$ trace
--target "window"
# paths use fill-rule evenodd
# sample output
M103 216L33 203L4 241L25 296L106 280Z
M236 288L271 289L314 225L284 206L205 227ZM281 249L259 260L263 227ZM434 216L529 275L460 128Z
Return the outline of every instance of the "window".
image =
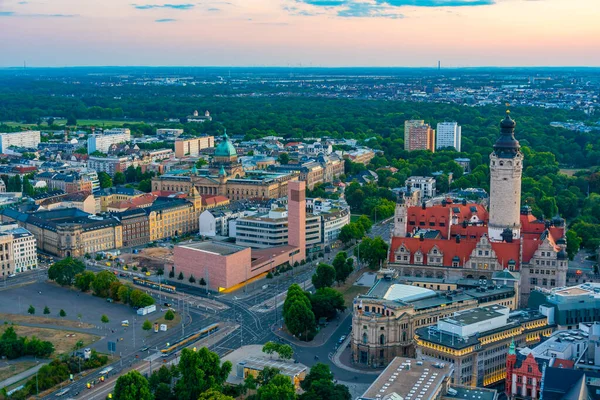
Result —
M528 373L532 373L532 367L530 366L528 366L527 371L528 369Z
M368 342L368 337L367 333L363 333L363 344L367 344Z
M530 278L530 284L533 285L537 285L538 281L537 278Z
M385 335L383 334L381 334L379 339L379 343L380 345L384 345L385 343Z

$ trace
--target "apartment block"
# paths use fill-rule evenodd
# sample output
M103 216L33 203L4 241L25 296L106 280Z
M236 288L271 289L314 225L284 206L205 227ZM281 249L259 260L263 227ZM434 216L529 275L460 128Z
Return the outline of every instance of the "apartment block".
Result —
M0 133L0 153L5 152L10 146L29 148L33 148L37 149L38 145L40 142L40 131L23 131L25 132Z
M206 136L204 137L200 137L188 139L180 139L175 141L175 156L178 158L189 156L194 157L199 155L201 150L214 147L214 136Z

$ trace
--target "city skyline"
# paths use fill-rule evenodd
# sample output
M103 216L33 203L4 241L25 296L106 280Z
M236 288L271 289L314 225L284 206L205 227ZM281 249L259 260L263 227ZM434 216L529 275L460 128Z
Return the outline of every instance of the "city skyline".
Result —
M127 2L108 0L101 4L61 0L45 3L36 1L2 0L0 4L0 20L4 28L0 34L1 68L23 65L38 67L126 65L177 66L378 66L436 67L439 59L444 67L503 66L594 66L600 64L600 54L588 51L600 44L600 28L594 23L593 0L581 0L575 4L566 0L256 0L247 3L239 0L199 2L166 0Z

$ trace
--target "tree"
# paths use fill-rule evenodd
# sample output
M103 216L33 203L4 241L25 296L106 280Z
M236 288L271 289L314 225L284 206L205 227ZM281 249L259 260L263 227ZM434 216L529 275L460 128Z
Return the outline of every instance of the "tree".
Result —
M67 257L54 263L48 270L48 275L49 279L55 281L62 286L68 286L73 284L75 276L85 270L85 264L79 260L69 257Z
M177 279L179 280L183 280L184 278L183 272L180 271L180 272Z
M152 191L151 180L152 179L147 179L140 181L138 185L138 190L142 191L143 192L148 193Z
M116 185L121 185L126 183L126 179L124 174L121 172L119 171L115 173L113 179L113 184Z
M207 283L204 278L200 278L199 285L204 286L208 285L207 284Z
M314 382L323 380L328 381L332 381L334 377L330 370L329 365L319 362L312 366L309 373L305 377L305 378L300 385L305 391L309 390Z
M290 157L288 153L284 152L280 154L279 153L278 162L283 165L287 165L289 163L290 159Z
M291 333L296 336L302 336L306 339L308 338L308 334L312 332L316 327L315 316L309 306L300 301L293 302L285 316L284 314L284 319L286 326Z
M276 352L279 347L279 344L275 342L271 341L269 341L263 345L262 352L268 354L268 355L272 355L275 351Z
M166 365L162 365L159 369L154 371L151 375L149 379L149 383L151 391L155 391L161 383L170 385L173 379L173 375L170 369Z
M189 279L187 280L191 283L195 283L196 281L196 280L193 275L190 275Z
M109 271L103 270L97 274L91 285L93 291L96 296L105 298L109 296L109 292L111 283L118 281L118 279L113 273Z
M133 370L120 376L115 384L114 393L114 400L153 400L154 398L150 390L148 380L136 370Z
M388 244L379 236L372 239L368 237L365 237L357 248L355 248L355 255L359 256L359 260L368 263L369 267L374 270L379 268L382 261L386 259L387 256Z
M119 292L120 288L123 286L120 281L116 280L116 281L110 283L109 290L109 297L115 301L120 301Z
M102 171L98 173L98 177L101 189L102 188L108 188L113 186L113 183L111 178L110 175L103 171Z
M59 312L59 316L64 318L64 316L65 318L67 314L66 313L62 308Z
M348 277L354 270L353 261L351 258L347 258L347 253L342 251L337 254L336 255L332 263L332 265L335 271L335 278L338 283L338 285L345 282Z
M335 269L331 266L327 264L323 263L319 263L317 267L316 272L312 277L312 282L316 289L324 287L328 287L332 286L334 281L336 277L335 273Z
M71 114L67 118L66 125L69 126L75 126L77 125L77 121L75 116Z
M209 390L201 394L198 400L235 400L233 397L223 394L219 391L215 389L209 389Z
M105 324L109 323L109 317L108 319L107 315L103 314L101 317L101 322Z
M133 289L129 286L125 285L121 285L118 290L118 297L120 301L124 303L129 304L131 300L131 293Z
M74 282L75 287L82 291L82 292L86 292L90 289L91 285L94 280L96 275L91 271L85 271L76 275L75 276L75 284Z
M171 278L171 279L175 277L175 273L172 269L169 273L169 278Z
M43 312L44 315L47 315L51 313L49 307L47 306L45 306Z
M582 239L576 234L578 233L571 229L566 232L566 237L567 243L566 250L568 254L570 260L572 260L579 250L582 243Z
M143 322L142 329L146 331L150 331L152 328L152 323L147 319Z
M369 233L372 227L372 222L367 215L361 215L357 221L355 222L358 224L362 226L364 231L364 232Z
M257 393L257 398L260 400L294 400L296 396L294 387L289 377L279 374L277 374L266 384L259 387Z
M175 386L175 394L179 400L195 400L199 398L200 394L206 391L210 388L220 388L227 378L231 370L232 366L231 362L227 361L221 364L220 360L218 355L204 347L195 352L188 349L182 349L178 369L181 375Z
M290 345L284 344L280 344L277 350L278 355L281 359L288 360L292 358L294 353L293 349Z
M173 320L175 316L172 310L169 310L165 313L164 318L165 320L169 321Z
M204 166L208 164L208 163L205 159L201 158L197 160L195 164L196 168L200 169L204 167Z
M28 309L28 313L32 315L34 315L36 310L35 309L31 304Z
M312 311L313 311L317 320L324 317L330 320L335 317L338 311L344 311L345 309L344 299L342 293L334 289L326 287L318 289L310 298Z

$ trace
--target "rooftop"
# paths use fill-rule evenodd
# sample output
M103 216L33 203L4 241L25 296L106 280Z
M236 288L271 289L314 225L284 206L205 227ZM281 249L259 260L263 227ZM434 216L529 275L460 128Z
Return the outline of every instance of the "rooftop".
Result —
M441 398L444 399L458 399L481 400L495 400L497 397L497 391L492 389L480 388L476 388L457 386L452 386L450 391Z
M244 368L248 368L256 370L261 371L266 367L275 368L279 370L281 374L293 377L307 371L308 367L303 364L270 359L271 358L257 357L250 357L237 364L243 366Z
M491 306L489 307L485 307L477 308L456 312L453 317L443 319L446 323L458 326L465 326L485 321L505 315L502 311L506 309L506 307L500 306Z
M193 243L185 245L177 246L179 247L209 253L215 254L223 256L227 256L241 251L248 247L239 246L232 244L220 242L212 241L207 241L205 242L201 242Z
M386 368L358 400L372 400L388 398L395 399L394 395L400 396L406 400L424 400L438 398L441 387L444 381L450 377L454 367L448 363L433 363L429 361L419 361L411 359L396 357Z

